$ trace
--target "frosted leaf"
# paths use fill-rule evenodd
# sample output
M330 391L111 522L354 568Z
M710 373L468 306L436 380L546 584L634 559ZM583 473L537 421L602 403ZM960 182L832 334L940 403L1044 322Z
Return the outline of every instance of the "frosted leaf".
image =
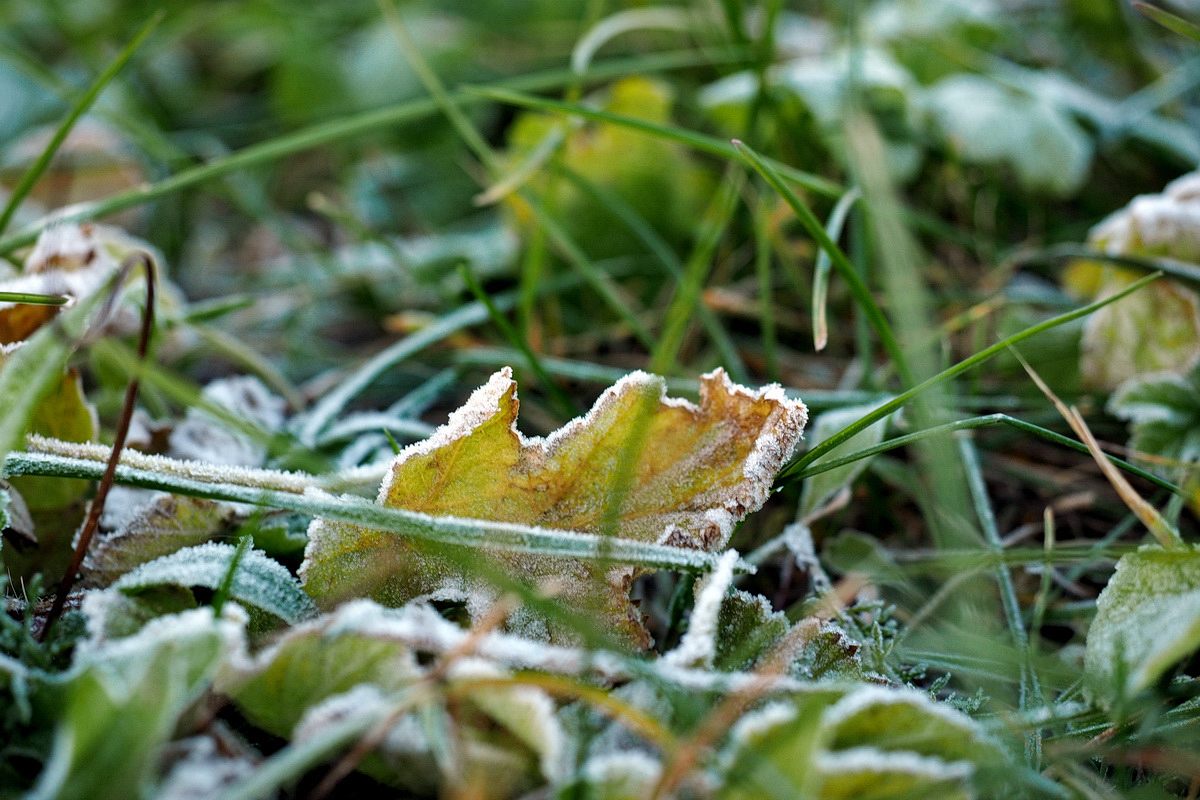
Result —
M661 777L662 765L658 760L641 751L623 751L592 756L585 764L582 770L583 795L594 800L648 800L654 796L654 791Z
M1169 280L1159 280L1142 290L1089 316L1085 322L1081 368L1084 377L1096 387L1114 389L1127 379L1163 371L1183 374L1200 363L1200 299L1195 292ZM1088 245L1114 256L1163 256L1189 262L1200 260L1200 194L1195 190L1200 183L1200 173L1190 173L1167 185L1162 194L1138 196L1125 207L1099 223L1089 234ZM1083 260L1074 262L1063 276L1065 286L1086 299L1113 295L1141 276L1140 272L1103 263Z
M217 689L231 696L243 715L254 724L278 736L288 736L306 711L330 697L349 691L360 684L371 684L383 690L394 690L412 684L421 675L415 656L404 643L359 633L346 626L338 613L291 628L276 644L243 663L231 663L220 679Z
M552 699L543 691L531 686L515 685L511 687L490 686L471 691L467 696L471 703L478 707L538 756L542 777L553 782L565 776L569 756L565 734L555 714L556 708ZM467 682L474 678L507 678L506 671L489 662L476 658L465 658L454 662L448 674L450 683Z
M938 758L920 756L909 752L888 752L867 746L835 753L819 753L813 761L822 778L819 796L821 800L898 800L905 798L932 797L947 800L968 800L976 796L969 783L975 768L968 761L947 762Z
M686 632L676 648L663 657L671 665L711 667L718 648L717 639L720 609L733 579L733 567L738 557L737 551L731 549L719 561L717 567L696 586L696 599Z
M1088 632L1084 664L1088 685L1096 697L1105 702L1118 702L1152 685L1179 661L1200 648L1200 547L1165 550L1156 546L1146 546L1121 558L1112 577L1098 599L1096 616Z
M157 494L120 529L99 538L94 542L84 563L84 585L91 587L107 586L139 565L188 547L204 543L223 531L234 515L230 505L209 500L166 494Z
M1143 459L1143 466L1182 484L1193 464L1200 461L1200 367L1193 367L1186 375L1159 373L1126 381L1110 398L1106 408L1109 413L1130 422L1131 436L1129 447L1140 454L1147 454L1157 458Z
M206 689L225 656L244 645L241 622L230 617L215 618L210 608L197 610L149 622L137 635L113 641L85 640L78 645L74 665L63 681L53 750L30 796L98 800L116 800L140 796L151 777L160 748L172 737L181 712Z
M230 430L228 423L221 422L199 408L189 408L186 419L175 428L170 437L170 454L177 458L247 467L261 466L267 453L264 445L243 432ZM285 401L271 393L261 381L251 375L214 380L204 387L203 398L227 411L233 416L269 434L279 431L284 423Z
M860 459L852 463L814 475L805 481L798 513L799 517L806 517L823 506L841 489L852 484L870 463L870 459ZM874 411L877 405L866 405L840 408L824 412L816 418L809 435L809 448L813 447ZM892 415L888 415L816 459L810 466L815 466L851 455L857 451L869 448L882 442Z
M545 438L528 439L516 430L517 389L507 368L495 374L427 440L405 448L396 459L378 494L381 504L438 516L475 518L615 536L624 539L711 551L725 546L736 522L765 503L775 474L790 456L808 416L804 404L788 399L777 385L755 392L732 384L720 369L704 378L700 405L666 398L662 379L638 372L628 375L603 394L590 412ZM400 535L317 519L312 525L301 574L306 590L326 606L352 595L368 595L390 606L418 597L469 600L478 582L464 566ZM631 567L599 568L578 559L495 553L503 570L536 586L550 580L560 588L559 600L581 609L596 608L610 631L642 647L650 640L628 595L636 570ZM573 635L545 621L551 639Z
M232 545L208 542L197 546L185 548L136 567L114 583L111 587L128 595L136 595L148 589L164 586L192 587L199 586L214 590L220 587L228 571L235 549ZM313 616L316 610L290 573L283 566L256 550L247 550L241 559L230 586L230 597L243 604L260 610L291 624Z
M156 800L217 800L230 785L252 773L255 767L254 761L245 753L228 754L221 751L216 740L210 736L196 736L172 744L169 753L174 759L163 780L153 793Z

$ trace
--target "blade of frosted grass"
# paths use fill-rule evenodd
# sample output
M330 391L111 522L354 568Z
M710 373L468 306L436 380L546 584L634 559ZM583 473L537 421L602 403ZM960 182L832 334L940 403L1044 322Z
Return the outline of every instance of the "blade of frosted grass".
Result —
M433 426L419 420L400 418L392 414L366 412L348 416L331 425L322 434L318 444L324 445L341 440L352 439L365 434L381 432L390 437L395 433L412 440L425 439L436 430Z
M509 343L520 351L529 366L545 389L549 393L558 413L565 419L570 419L579 415L579 409L545 370L539 358L530 347L526 341L495 305L491 298L465 264L460 264L459 273L478 302L484 305L493 324L497 326Z
M827 302L829 279L832 262L829 252L822 247L818 252L813 279L812 302L814 349L819 352L825 348L828 339ZM840 236L846 219L855 201L862 195L857 188L853 188L841 197L831 213L826 225L826 232L831 241L836 242Z
M753 220L755 243L755 267L760 303L760 331L767 374L768 378L773 381L778 379L778 362L776 350L776 331L773 278L771 269L772 263L772 254L769 215L760 203Z
M589 107L583 104L563 102L539 97L502 87L464 87L464 92L497 102L552 113L571 115L641 131L704 153L730 160L736 158L738 152L727 141L675 126L665 125ZM789 180L822 196L839 197L845 189L833 182L816 175L798 170L778 162L770 161L772 167Z
M60 306L66 304L70 298L58 295L47 295L34 293L14 292L0 292L0 302L29 304L34 305Z
M561 173L578 188L608 210L624 224L663 266L677 284L683 284L685 267L671 247L655 229L634 209L617 194L565 166L560 166ZM734 381L745 384L749 381L749 375L733 341L713 310L704 303L699 303L694 307L698 317L706 332L720 353L726 369Z
M1017 648L1027 654L1021 665L1019 693L1019 708L1026 711L1035 702L1042 703L1042 691L1036 672L1032 669L1029 638L1011 574L1007 567L999 567L996 571L996 578L1000 593L1001 604L1012 639ZM965 470L970 497L983 532L988 549L997 555L1002 555L1004 550L980 464L977 450L966 432L957 432L955 436L960 458ZM1035 753L1040 754L1040 742L1035 735L1032 743Z
M956 432L999 425L1005 425L1024 432L1036 435L1046 440L1085 454L1089 452L1086 445L1076 440L1020 419L1001 413L997 413L956 421L897 437L838 459L814 464L796 473L789 475L789 479L800 480L885 452L923 440ZM1188 494L1184 490L1161 478L1114 455L1106 454L1108 460L1121 469L1180 497L1187 498Z
M110 64L78 98L55 132L51 140L36 160L23 175L13 190L6 206L0 214L0 234L6 229L17 208L45 171L80 117L89 109L104 89L116 76L163 18L165 11L159 9Z
M116 472L115 483L199 497L278 508L407 536L434 544L488 549L638 566L645 569L687 572L710 572L721 554L598 535L485 520L434 516L383 506L363 498L347 495L336 496L314 491L302 494L243 486L238 484L199 480L120 465ZM101 475L105 466L102 462L37 453L11 453L4 463L4 476L37 475L94 479ZM754 571L751 566L739 560L737 571Z
M906 404L914 397L926 389L951 379L986 361L1015 344L1039 333L1088 315L1144 287L1160 277L1159 272L1140 279L1114 294L1070 312L1062 314L1019 332L965 359L896 396L893 400L882 405L857 422L822 442L808 451L780 473L779 477L789 477L802 471L819 457L875 422Z
M754 151L740 142L734 141L734 148L771 186L793 210L806 230L823 250L829 253L833 267L847 284L852 295L870 322L905 385L912 386L917 382L908 365L907 359L889 323L865 283L844 253L831 238L813 212L791 189L776 170Z
M737 203L740 183L735 174L727 174L701 221L696 244L687 262L682 281L665 315L663 330L651 356L650 372L661 373L675 372L677 357L709 273L717 247L728 225Z
M1144 2L1134 2L1132 6L1149 18L1160 25L1172 31L1200 43L1200 27L1195 24L1165 10Z
M303 128L268 141L246 147L227 156L179 172L160 181L116 194L104 199L66 207L0 239L0 256L34 242L43 229L52 223L98 218L172 194L237 171L279 160L296 153L425 118L440 110L433 99L422 98L360 113ZM599 64L584 77L596 80L638 72L656 72L712 64L711 54L687 51L615 60ZM579 76L562 69L532 74L498 82L499 86L535 91L557 87ZM473 105L483 101L477 93L460 90L453 95L457 103Z

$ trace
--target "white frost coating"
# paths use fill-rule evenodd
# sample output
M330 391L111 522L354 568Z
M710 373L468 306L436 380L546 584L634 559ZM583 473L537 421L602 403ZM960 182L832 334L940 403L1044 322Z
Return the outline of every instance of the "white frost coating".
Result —
M904 688L887 688L878 686L866 685L860 689L842 698L823 712L823 725L833 727L874 706L893 706L904 705L916 708L924 713L938 717L946 722L967 732L973 737L978 737L980 733L969 717L947 705L935 703L920 691Z
M247 467L259 467L266 458L266 447L244 432L233 430L201 409L189 408L185 419L172 432L169 440L171 455L178 458ZM202 394L205 399L269 434L278 431L283 425L286 404L283 399L275 395L259 380L251 376L239 376L214 380L204 387Z
M125 449L121 453L120 464L137 469L185 478L204 483L231 483L250 488L268 489L302 494L308 488L326 484L329 480L302 473L244 467L198 461L187 461ZM32 434L27 438L29 451L103 463L108 461L112 448L101 444L68 442Z
M741 743L754 740L768 734L775 729L788 724L796 719L797 711L796 706L786 703L772 702L755 711L744 714L732 727L730 731L730 741L737 743Z
M228 756L219 752L215 740L208 736L198 736L173 744L172 749L185 749L185 756L174 763L164 781L152 794L158 800L215 800L228 786L252 773L255 767L254 762L242 755Z
M662 775L662 763L643 751L620 751L591 757L583 767L582 774L586 783L595 787L603 787L594 794L603 797L650 798Z
M873 747L855 747L833 753L820 751L815 756L815 764L819 770L830 775L839 775L859 773L873 774L886 773L901 773L937 781L965 781L970 779L974 772L974 765L966 761L946 761L933 757L922 756L908 751L886 751Z
M292 738L294 743L299 743L318 737L328 728L338 724L351 717L382 712L388 703L383 691L373 684L359 683L346 692L329 697L308 709L294 727Z
M734 566L739 558L738 552L731 549L721 556L713 572L704 578L697 595L687 631L677 647L662 658L667 665L685 667L693 666L711 667L717 646L716 639L719 611L732 582Z

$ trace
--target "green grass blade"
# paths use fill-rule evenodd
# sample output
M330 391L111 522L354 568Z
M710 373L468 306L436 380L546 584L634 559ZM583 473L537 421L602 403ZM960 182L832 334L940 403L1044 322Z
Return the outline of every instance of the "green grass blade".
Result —
M852 295L867 317L905 385L910 387L916 382L904 352L889 323L867 286L843 251L832 239L813 212L791 189L777 170L762 157L743 143L734 141L734 145L738 153L753 166L793 210L809 234L830 257L833 266L848 286Z
M1159 278L1160 274L1156 273L1142 278L1112 295L1070 312L1060 315L1019 332L965 359L898 395L857 422L814 447L783 470L779 477L788 477L801 472L821 455L875 422L903 406L927 388L943 383L986 361L1015 344L1039 333L1088 315L1142 288Z
M463 91L493 101L550 113L573 115L599 122L608 123L644 132L695 150L730 160L737 158L737 150L726 141L689 130L592 108L582 104L551 100L504 88L486 87L466 87ZM844 193L844 188L822 177L795 169L772 160L771 166L789 180L823 196L837 197Z
M307 127L283 136L244 148L227 156L179 172L163 180L116 194L98 201L82 203L63 209L0 239L0 257L32 243L44 228L53 223L98 218L179 192L238 171L280 160L293 154L426 118L439 110L436 102L428 97L360 113ZM708 54L687 51L615 60L598 65L584 77L591 79L602 79L640 72L656 72L710 64L713 60ZM499 82L499 86L535 91L558 87L578 78L573 72L560 69L537 73ZM451 94L459 105L474 105L484 100L477 93L460 91Z
M70 298L58 295L47 295L34 293L14 292L0 292L0 302L29 304L34 305L60 306L66 304Z
M461 264L458 270L477 301L484 305L493 324L497 326L510 344L519 350L545 390L549 392L557 411L567 420L579 415L580 411L544 368L539 358L526 341L495 305L490 297L465 264Z
M866 458L920 441L961 431L998 425L1004 425L1041 438L1084 454L1089 454L1088 448L1083 443L1050 430L1003 413L996 413L948 423L890 439L872 447L861 450L838 459L813 464L796 473L789 475L791 480L801 480ZM1186 499L1190 496L1181 488L1153 474L1114 455L1106 454L1107 459L1117 467L1158 487Z
M768 378L773 381L778 380L778 365L772 258L769 215L762 209L760 202L758 212L754 214L753 221L755 244L755 270L758 287L760 313L759 324L765 364Z
M7 204L0 214L0 234L6 229L17 208L42 175L78 120L92 105L106 86L113 80L162 19L165 13L161 8L141 29L129 43L76 101L37 160L31 165L14 188Z
M1200 26L1195 24L1167 11L1144 2L1132 2L1133 7L1160 25L1176 33L1186 37L1196 42L1200 42Z
M689 325L701 300L701 295L713 262L714 254L727 227L737 203L740 181L730 174L721 186L699 224L697 242L687 262L682 280L666 312L662 333L653 351L649 371L660 374L676 372L676 360Z

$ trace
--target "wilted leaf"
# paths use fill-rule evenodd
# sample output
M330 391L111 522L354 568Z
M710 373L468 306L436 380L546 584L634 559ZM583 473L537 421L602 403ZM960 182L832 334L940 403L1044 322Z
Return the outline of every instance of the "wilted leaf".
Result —
M165 586L198 587L217 590L225 579L235 548L231 545L210 542L181 550L141 565L115 582L112 589L134 596L144 591ZM298 587L295 580L283 566L258 551L249 550L239 563L230 587L230 598L253 610L258 609L291 625L314 615L316 610L308 596Z
M515 429L517 413L516 385L508 368L495 375L427 441L408 447L396 458L379 494L381 504L430 514L528 524L706 550L724 547L737 521L764 503L775 474L790 455L807 418L804 404L788 400L777 386L755 393L731 383L721 370L704 377L701 406L665 398L663 380L641 373L630 374L604 393L586 417L575 420L546 439L527 439ZM424 596L467 601L475 612L494 595L460 564L417 547L417 543L393 534L319 520L313 524L301 574L307 591L325 605L353 595L368 595L389 606ZM599 608L610 630L644 647L650 640L628 595L635 570L631 567L602 568L560 558L496 554L505 570L534 584L551 579L561 588L562 601L582 609Z
M231 505L204 499L166 494L159 494L120 529L95 540L84 565L84 584L93 587L107 586L139 565L209 540L224 530L234 513Z
M1096 616L1088 632L1085 657L1085 671L1090 687L1099 699L1108 701L1135 694L1158 680L1177 662L1200 648L1200 548L1188 547L1176 550L1165 550L1156 546L1145 546L1119 560L1114 574L1098 599Z
M1081 366L1085 379L1097 387L1113 389L1129 378L1164 371L1184 373L1200 362L1200 296L1169 280L1161 280L1135 294L1100 310L1086 319ZM1139 196L1096 226L1089 235L1088 244L1114 256L1163 256L1184 261L1200 261L1200 173L1190 173L1168 184L1162 194ZM1063 280L1067 288L1087 299L1112 295L1140 277L1140 272L1091 261L1077 261L1067 270Z

